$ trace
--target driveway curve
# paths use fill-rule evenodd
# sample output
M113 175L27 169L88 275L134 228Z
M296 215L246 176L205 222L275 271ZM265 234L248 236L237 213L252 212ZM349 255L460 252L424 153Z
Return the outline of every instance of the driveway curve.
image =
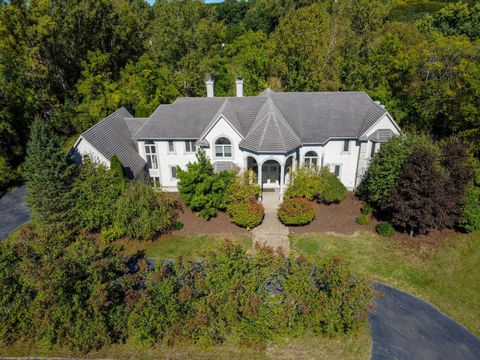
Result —
M15 189L7 193L2 197L0 199L0 239L5 239L9 233L24 223L29 221L30 214L25 202L26 186L15 188Z
M376 284L375 288L385 294L375 301L376 310L369 315L369 320L372 330L372 360L397 359L458 359L467 360L480 359L480 339L471 333L461 325L425 301L383 284Z

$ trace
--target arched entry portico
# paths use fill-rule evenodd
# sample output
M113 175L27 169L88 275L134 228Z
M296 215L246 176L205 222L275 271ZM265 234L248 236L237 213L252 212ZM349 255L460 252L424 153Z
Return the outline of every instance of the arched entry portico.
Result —
M281 171L282 167L278 161L274 160L268 160L262 163L262 171L261 169L262 177L262 182L263 188L280 188L281 182Z

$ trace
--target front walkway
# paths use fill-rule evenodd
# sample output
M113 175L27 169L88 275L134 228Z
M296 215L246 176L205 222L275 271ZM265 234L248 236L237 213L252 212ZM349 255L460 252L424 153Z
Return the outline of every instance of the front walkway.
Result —
M6 238L10 232L29 220L30 214L25 202L26 186L21 186L5 194L0 200L0 239Z
M288 228L280 222L277 216L277 210L280 202L278 189L273 191L273 189L269 191L265 190L263 193L262 203L265 209L265 217L261 225L253 230L253 238L254 244L258 243L264 245L271 246L275 251L279 249L288 255L290 249L288 236L289 232Z
M397 359L456 359L469 360L480 359L480 339L471 333L467 329L426 302L418 298L383 284L376 284L375 288L383 292L384 296L379 297L375 302L376 309L369 314L370 325L372 329L372 360Z

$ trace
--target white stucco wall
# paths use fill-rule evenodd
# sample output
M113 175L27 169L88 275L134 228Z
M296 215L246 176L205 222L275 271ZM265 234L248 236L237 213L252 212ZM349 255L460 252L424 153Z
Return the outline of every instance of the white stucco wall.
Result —
M86 140L80 136L72 150L72 154L76 162L79 164L82 162L83 156L89 156L92 161L102 163L108 167L110 167L110 161L106 158L94 147Z
M289 156L297 157L296 151L289 154L254 154L240 149L239 145L242 137L223 116L221 116L206 133L203 138L209 143L209 147L204 148L207 156L212 162L219 161L232 161L241 169L246 169L246 160L248 156L254 157L259 165L270 159L284 165ZM333 173L336 164L341 166L339 177L342 183L350 190L354 189L357 176L357 167L359 163L365 163L365 161L360 161L359 156L366 156L366 161L370 157L372 142L368 140L366 152L360 154L360 141L356 139L331 139L324 145L305 145L298 150L300 166L304 164L305 154L309 151L315 151L318 156L318 165L321 165L323 155L323 165L328 166ZM164 140L155 141L159 169L150 169L150 176L158 176L163 188L168 191L176 191L177 180L171 178L171 167L179 166L184 170L188 163L196 161L195 153L186 153L185 140L174 140L175 152L169 152L168 141ZM221 137L227 137L232 142L232 156L228 158L215 158L215 141ZM367 137L379 129L391 129L395 134L399 134L399 128L390 117L386 114L363 135ZM140 155L146 160L144 141L138 141ZM343 152L344 140L350 141L349 152ZM89 150L86 143L84 151L94 151L93 146ZM379 143L376 148L378 152Z
M239 168L243 167L243 156L242 152L239 147L239 144L242 138L238 132L227 122L223 116L221 116L212 128L208 131L204 137L205 141L206 139L210 145L210 147L205 149L206 155L211 159L212 163L216 161L231 161L235 163ZM216 140L221 137L226 137L231 141L232 145L232 157L228 158L223 157L217 158L215 155L215 144Z
M323 145L309 145L303 146L300 150L300 164L304 165L305 154L310 151L315 151L318 156L318 165L322 165L322 155L323 157L323 166L328 166L333 173L335 165L341 166L339 179L348 189L352 190L355 185L355 180L359 149L359 143L354 139L344 139L350 142L348 153L343 151L344 141L343 139L341 140L331 140Z

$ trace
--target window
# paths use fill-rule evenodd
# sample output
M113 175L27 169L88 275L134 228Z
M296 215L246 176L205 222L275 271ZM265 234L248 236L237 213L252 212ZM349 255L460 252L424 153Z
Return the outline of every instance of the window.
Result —
M349 146L350 142L349 140L345 140L343 146L343 152L349 152Z
M156 151L156 147L154 143L152 142L145 142L145 150L148 167L150 169L157 169L158 167Z
M377 143L373 142L371 144L371 152L370 156L372 159L375 155L376 149L376 144Z
M188 153L192 153L196 152L196 148L195 141L185 141L185 152Z
M171 167L171 176L172 180L178 179L176 178L177 168L175 167Z
M160 182L160 178L157 176L153 176L152 178L151 176L153 186L156 188L159 188L161 186Z
M318 157L317 153L313 151L310 151L305 154L305 166L308 167L316 167L318 164Z
M175 151L174 141L168 141L168 148L169 153L174 153Z
M215 156L218 157L231 157L232 155L232 148L230 140L224 137L220 137L222 138L217 139L215 143Z
M334 172L337 177L340 177L341 169L341 165L335 165L334 168Z

